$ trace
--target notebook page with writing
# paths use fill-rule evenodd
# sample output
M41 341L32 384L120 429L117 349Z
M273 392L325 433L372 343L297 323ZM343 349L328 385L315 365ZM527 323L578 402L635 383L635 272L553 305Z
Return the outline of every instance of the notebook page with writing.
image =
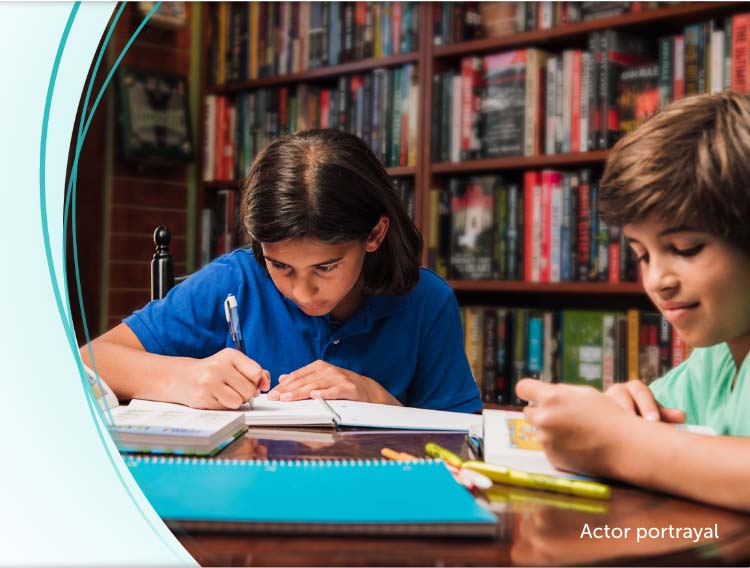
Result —
M427 460L404 462L373 460L301 460L279 461L199 460L160 458L125 459L129 470L158 514L171 526L199 530L300 533L375 534L383 536L412 535L433 535L483 537L494 536L498 530L495 516L478 504L472 495L455 481L442 462Z

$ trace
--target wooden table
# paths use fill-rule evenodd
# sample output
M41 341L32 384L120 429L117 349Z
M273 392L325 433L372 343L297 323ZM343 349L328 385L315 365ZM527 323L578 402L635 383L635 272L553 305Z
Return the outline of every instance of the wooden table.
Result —
M200 564L228 566L357 566L546 565L622 564L633 565L750 565L750 516L624 486L614 486L611 502L598 504L548 493L496 487L501 501L490 503L500 521L500 536L495 540L415 538L374 538L331 536L302 537L273 535L219 534L189 532L174 526L175 535ZM219 454L219 459L317 459L380 458L380 449L386 446L421 456L426 442L433 441L467 458L467 449L463 434L368 430L284 429L266 429L254 428ZM702 537L696 542L676 534L674 529L705 528L717 530L719 536ZM638 527L665 537L637 539ZM593 538L597 531L603 532L608 526L610 538ZM585 536L587 526L592 536Z

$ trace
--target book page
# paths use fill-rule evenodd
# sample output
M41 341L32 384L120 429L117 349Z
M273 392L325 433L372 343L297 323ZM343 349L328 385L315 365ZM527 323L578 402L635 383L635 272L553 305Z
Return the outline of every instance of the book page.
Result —
M491 410L483 410L483 450L485 462L533 473L539 473L572 478L587 478L559 470L550 463L536 437L535 428L526 421L522 412ZM710 428L702 426L677 425L677 427L695 433L709 435L716 433Z
M550 463L536 438L535 428L525 421L522 412L491 410L483 410L483 444L484 462L503 466L531 473L539 473L558 476L571 477L579 477L559 470Z
M482 417L478 415L456 412L441 411L343 400L330 400L326 403L339 415L339 425L344 426L379 428L468 432L472 424L481 424Z
M263 426L290 426L294 425L303 426L334 426L334 419L318 400L306 400L289 402L269 401L265 393L253 399L252 407L248 404L241 405L237 411L244 412L246 425ZM181 409L191 412L204 412L177 404L134 399L128 406L132 408L144 408ZM232 412L230 411L213 411L217 412Z
M184 435L208 437L225 427L239 416L238 412L213 411L189 409L184 409L179 408L151 408L120 406L112 410L112 415L115 423L114 429L122 428L129 429L136 427L147 427L153 430L168 428L171 435Z

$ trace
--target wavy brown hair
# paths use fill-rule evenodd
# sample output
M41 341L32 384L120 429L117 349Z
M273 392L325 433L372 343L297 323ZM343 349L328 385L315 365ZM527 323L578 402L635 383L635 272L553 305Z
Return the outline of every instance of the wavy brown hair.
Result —
M606 222L618 225L633 223L653 215L675 226L687 225L707 230L746 252L750 252L750 97L732 92L694 96L676 102L666 107L633 132L621 139L610 152L600 186L600 212Z
M364 142L354 135L332 129L319 129L285 135L272 141L255 159L244 181L241 205L241 219L250 236L252 248L257 261L265 267L261 244L293 239L313 239L331 245L353 240L365 241L383 214L389 218L389 227L385 238L378 251L366 254L362 272L363 293L370 295L381 294L402 295L412 290L418 282L422 239L383 166Z

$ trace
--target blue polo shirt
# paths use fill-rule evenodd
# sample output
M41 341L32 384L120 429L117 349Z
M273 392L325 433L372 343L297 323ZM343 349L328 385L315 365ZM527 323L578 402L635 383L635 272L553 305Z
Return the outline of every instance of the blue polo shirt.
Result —
M452 289L438 276L423 267L418 285L406 296L368 296L359 311L343 323L331 321L329 316L308 316L278 291L267 272L257 262L250 250L237 250L214 261L171 290L164 300L153 301L124 320L149 352L165 355L204 358L234 344L228 331L223 304L228 293L236 295L247 355L270 372L273 387L281 374L289 373L319 359L375 380L404 405L424 408L468 412L481 410L481 400L466 359L459 309Z

